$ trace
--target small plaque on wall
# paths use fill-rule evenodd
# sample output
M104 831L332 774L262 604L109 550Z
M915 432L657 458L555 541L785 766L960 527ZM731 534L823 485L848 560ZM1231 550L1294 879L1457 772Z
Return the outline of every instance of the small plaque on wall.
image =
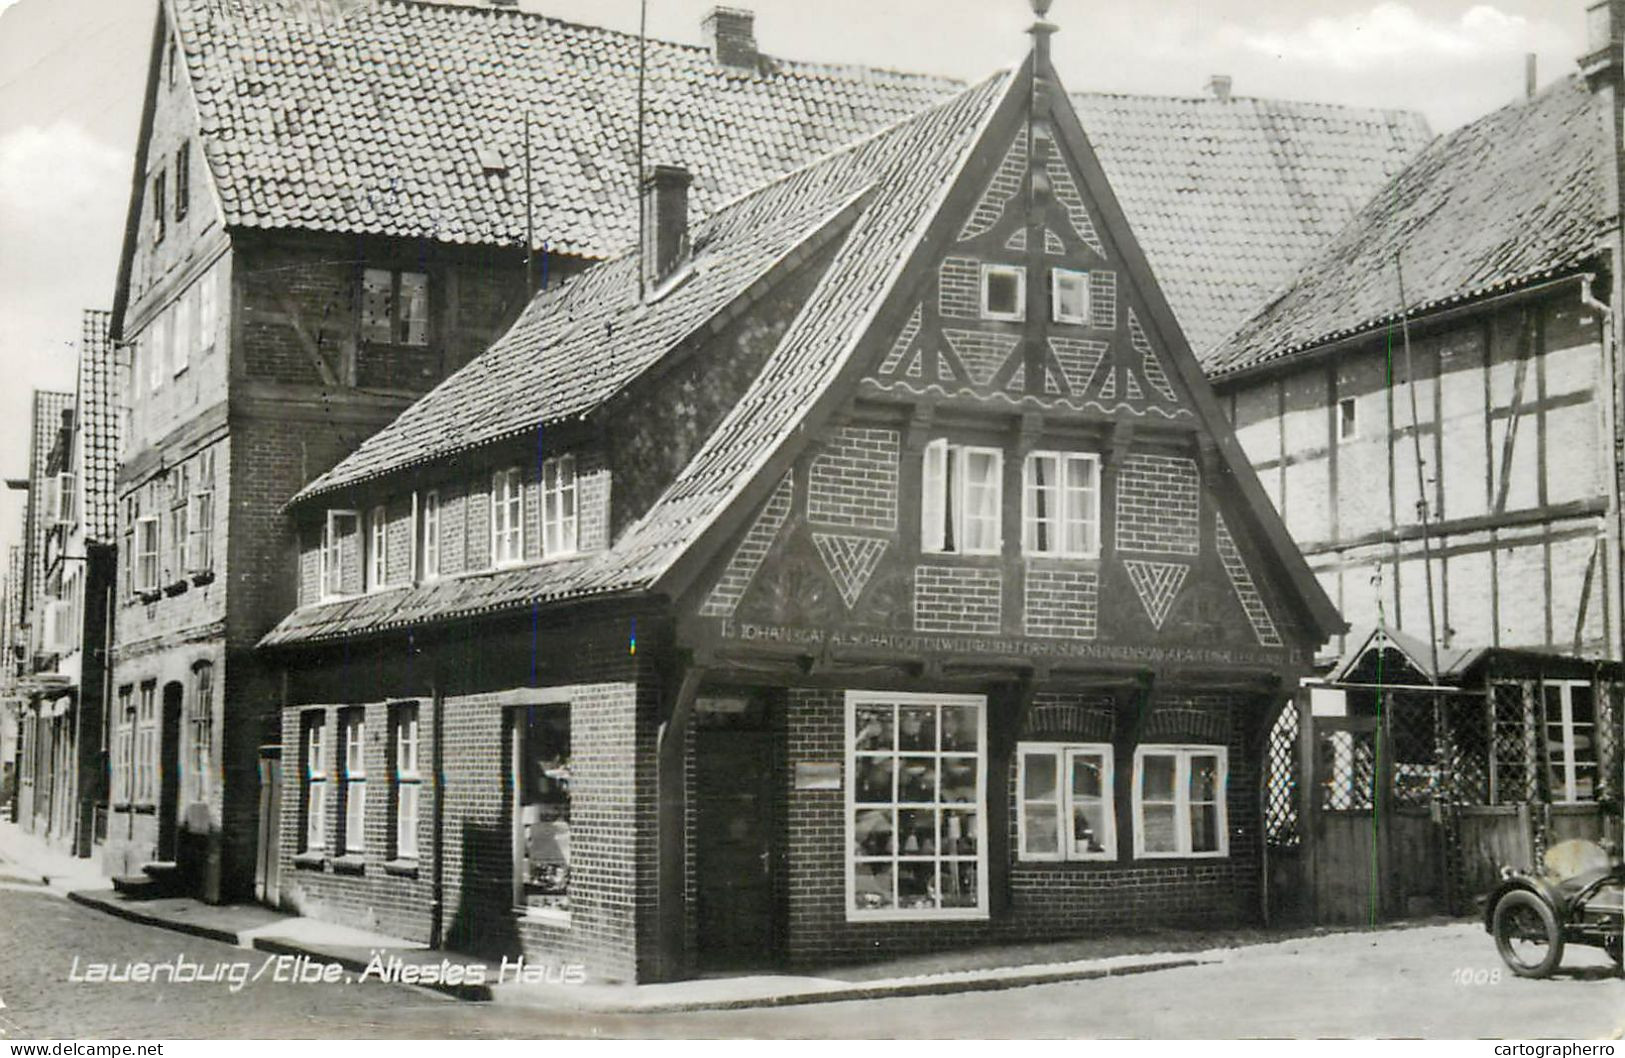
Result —
M801 761L794 764L795 790L840 790L842 786L842 764L838 761Z

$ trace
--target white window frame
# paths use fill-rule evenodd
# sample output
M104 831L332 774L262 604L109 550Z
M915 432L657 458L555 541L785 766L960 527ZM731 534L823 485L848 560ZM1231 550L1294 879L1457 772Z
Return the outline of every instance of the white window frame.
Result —
M154 804L157 798L158 741L157 690L156 681L146 681L138 687L138 710L136 718L135 753L135 786L132 802L143 805Z
M1228 748L1220 745L1145 744L1135 749L1132 801L1134 834L1134 855L1136 859L1220 859L1229 857L1227 796L1228 790ZM1145 848L1144 789L1145 760L1149 756L1171 756L1175 758L1174 793L1176 850L1149 851ZM1206 851L1192 851L1190 827L1191 814L1190 787L1191 758L1199 756L1216 756L1218 763L1217 795L1215 800L1218 849Z
M391 705L390 714L394 750L393 767L392 811L394 828L394 857L399 860L413 860L419 857L418 840L422 784L419 766L420 740L420 708L417 702L404 702Z
M434 581L440 576L441 542L441 513L440 494L438 490L426 490L421 497L421 528L419 537L420 559L420 575L423 581Z
M358 332L364 343L410 347L423 347L430 344L430 285L428 273L407 269L376 267L369 266L362 270ZM367 290L369 283L380 277L387 277L389 285L387 313L389 333L387 340L368 335L367 304ZM421 328L421 340L410 341L413 319L406 314L407 304L405 293L408 286L420 286L423 293Z
M846 691L844 745L844 901L846 921L917 921L986 920L989 916L987 813L988 809L987 698L981 695L859 691ZM899 761L905 757L932 757L937 762L940 799L941 762L944 757L971 755L939 750L858 751L856 721L859 708L874 705L930 705L975 707L977 718L976 762L977 778L976 799L961 806L976 813L976 851L977 903L976 907L898 908L856 908L855 868L860 859L856 854L855 815L860 803L857 799L857 763L860 757L883 754ZM922 802L901 802L896 789L898 768L894 767L892 811L895 828L900 829L899 814L909 806L931 807ZM894 879L902 854L893 852L891 856ZM938 874L944 861L940 852L935 852ZM933 802L939 812L944 802Z
M568 557L577 553L579 542L579 493L575 455L566 455L544 461L541 489L542 558Z
M1089 274L1085 271L1054 267L1051 271L1052 322L1080 325L1088 325L1090 318L1090 299ZM1081 302L1081 310L1075 314L1065 312L1063 308L1063 288L1073 286Z
M370 510L368 517L366 580L366 589L372 593L388 587L388 514L386 504L377 504Z
M198 489L189 494L187 500L187 568L191 573L213 570L213 489Z
M1025 321L1027 270L1021 266L987 263L983 263L980 270L979 296L982 319L1012 322ZM1006 276L1016 279L1016 310L1011 313L998 312L992 309L989 302L990 279L996 276Z
M56 475L54 488L52 509L55 524L72 525L76 520L77 503L78 499L76 474L65 471Z
M999 555L1003 550L1003 450L991 447L952 444L939 437L926 445L922 458L921 549L923 553L963 555ZM964 468L970 457L975 455L989 456L992 460L992 513L993 539L990 546L971 548L963 546L967 522L966 503L969 486ZM952 551L947 548L946 534L950 520L954 543Z
M335 521L347 517L355 522L355 533L360 533L359 512L347 509L329 509L326 514L321 545L321 573L320 596L322 601L344 598L343 577L343 559L341 538L335 531Z
M1054 451L1035 451L1028 453L1023 462L1022 485L1022 552L1024 556L1054 558L1097 559L1100 553L1101 529L1101 491L1100 458L1097 454ZM1059 508L1043 520L1052 524L1050 548L1039 548L1037 544L1037 528L1039 521L1036 510L1039 487L1036 480L1037 467L1040 460L1053 461L1057 480L1043 487L1046 492L1053 492ZM1089 499L1088 510L1084 519L1085 546L1081 549L1068 547L1074 525L1069 493L1086 493ZM1087 489L1076 486L1072 468L1079 465L1087 466L1091 485Z
M302 746L303 792L305 823L303 849L304 853L324 853L327 847L326 809L328 777L325 734L328 720L323 712L304 714L301 740Z
M205 803L209 800L212 786L211 782L213 735L213 663L205 660L195 663L191 668L192 688L188 725L191 754L189 765L189 784L192 802Z
M493 567L508 567L524 563L524 481L523 468L516 466L494 471L492 475L490 497L491 555Z
M343 757L340 763L341 801L343 810L341 854L352 856L365 854L366 849L365 833L367 790L366 786L367 774L365 760L366 734L365 712L359 708L350 708L339 711L338 719Z
M133 685L123 685L118 690L118 712L114 718L115 732L113 754L110 763L111 772L112 800L114 804L127 805L132 802L134 785L134 728L136 723Z
M1546 743L1546 752L1541 755L1546 770L1550 795L1554 803L1587 804L1595 802L1602 771L1598 742L1599 696L1591 681L1546 679L1542 681L1538 737ZM1573 710L1573 692L1576 687L1584 687L1592 692L1592 720L1587 725L1590 729L1589 760L1576 761L1576 752L1579 748ZM1578 791L1579 771L1582 765L1590 768L1593 777L1591 794L1583 798ZM1558 712L1555 717L1550 713L1546 695L1547 688L1559 690ZM1562 742L1553 744L1550 729L1554 724L1560 726ZM1563 761L1552 760L1552 748L1561 748ZM1560 775L1563 782L1560 790L1554 782Z
M1336 403L1336 435L1339 443L1359 439L1359 405L1356 397L1342 397ZM1344 408L1348 408L1350 413L1345 420Z
M1029 741L1017 743L1017 857L1024 862L1090 862L1113 861L1117 860L1114 751L1110 744ZM1102 758L1103 810L1104 823L1101 843L1103 850L1097 853L1078 849L1072 836L1071 822L1075 803L1071 780L1073 760L1080 756L1097 756ZM1055 852L1029 852L1026 847L1028 805L1039 801L1025 796L1028 759L1032 756L1048 756L1053 759L1057 777L1056 796L1052 803L1057 807L1058 844Z
M158 589L160 577L161 528L158 516L147 514L135 520L135 549L132 559L134 566L134 588L136 592L150 592Z

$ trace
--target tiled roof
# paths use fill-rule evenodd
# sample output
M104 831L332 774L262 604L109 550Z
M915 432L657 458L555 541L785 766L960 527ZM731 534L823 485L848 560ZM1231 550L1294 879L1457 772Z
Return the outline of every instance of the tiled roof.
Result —
M1604 218L1601 177L1597 169L1598 114L1583 80L1575 74L1551 86L1533 98L1509 105L1435 142L1370 201L1355 219L1207 361L1209 373L1219 375L1253 367L1398 319L1397 260L1402 261L1411 313L1500 291L1579 267L1594 256Z
M351 635L430 620L440 621L571 596L648 589L755 478L845 364L991 116L1017 78L1007 72L889 130L789 176L715 216L709 225L748 240L753 220L782 214L805 241L851 203L860 203L827 270L749 388L666 491L606 552L585 558L459 578L295 611L264 639L267 646ZM536 304L517 328L541 330L560 313L569 313L572 291L589 283L631 285L625 261L613 261L578 279L570 290ZM632 318L616 344L656 348L640 331L667 332L657 317L680 309L652 311L644 323ZM667 295L673 302L695 301L695 325L706 304L698 278ZM452 381L420 401L420 407L462 399ZM624 304L624 294L607 295L612 307Z
M536 239L556 252L603 258L635 238L637 37L509 9L396 0L357 0L345 16L316 17L289 0L171 0L199 106L204 148L230 225L435 238L445 242L522 244L525 232L525 114L530 112ZM764 58L758 76L727 71L704 48L654 40L647 43L646 162L688 163L696 171L695 208L702 215L771 178L918 111L961 88L950 80L864 68L817 65ZM504 174L487 173L487 160L507 166Z
M1184 98L1077 93L1072 96L1082 124L1181 325L1199 357L1216 347L1350 220L1360 208L1432 139L1424 119L1415 113L1247 98Z
M120 445L121 416L116 399L117 376L114 345L109 334L111 312L87 309L83 314L77 390L76 441L82 461L81 506L84 533L89 540L112 544L116 539L116 507L115 484Z

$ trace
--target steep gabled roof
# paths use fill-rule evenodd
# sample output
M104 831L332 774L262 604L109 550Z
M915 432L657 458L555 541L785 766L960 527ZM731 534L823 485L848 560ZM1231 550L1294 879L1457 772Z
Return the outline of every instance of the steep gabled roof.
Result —
M229 225L377 234L461 243L522 245L526 231L525 124L529 113L535 238L554 252L604 258L634 238L639 39L635 36L507 8L442 4L413 0L356 0L343 15L317 16L308 5L279 0L169 0L180 33L199 110L203 146ZM768 179L950 95L961 86L945 79L864 68L818 65L765 58L757 76L726 70L703 48L650 39L647 43L646 153L647 162L690 162L697 169L696 212L705 213Z
M117 375L114 346L109 336L110 312L99 310L86 310L83 315L81 344L79 355L75 427L83 478L79 485L83 532L90 541L111 544L117 541L115 482L119 458L121 419L116 397Z
M1438 140L1367 203L1354 220L1273 299L1207 360L1210 374L1222 375L1278 361L1327 342L1369 330L1400 318L1396 260L1402 261L1411 314L1507 290L1582 267L1595 257L1605 218L1598 146L1601 118L1582 77L1573 74L1531 98L1506 106Z
M1237 97L1221 99L1074 93L1072 97L1083 127L1190 342L1199 356L1213 350L1355 216L1358 210L1433 138L1424 118L1411 112Z
M749 238L748 217L760 221L777 207L799 202L803 240L814 237L828 219L855 203L859 205L829 267L752 385L654 505L605 552L575 560L467 576L296 611L266 637L266 645L315 640L432 620L441 621L566 597L648 590L752 481L844 365L985 129L1020 77L1005 72L920 115L816 163L735 204L707 222L711 232L722 227ZM610 286L633 287L632 272L622 259L598 266L558 296L541 301L514 330L540 331L559 314L567 314L573 290L593 291L616 307L625 297ZM667 314L686 315L683 303L709 304L697 282L678 287L642 321L632 320L618 339L634 349L646 344L645 331L668 333L660 320ZM449 382L419 403L461 399ZM728 248L713 241L710 252L726 257ZM408 466L412 459L391 456L392 465Z

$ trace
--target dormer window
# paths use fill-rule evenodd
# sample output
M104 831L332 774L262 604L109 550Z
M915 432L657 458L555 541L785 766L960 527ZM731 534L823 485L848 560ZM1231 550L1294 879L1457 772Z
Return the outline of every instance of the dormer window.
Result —
M543 465L543 501L542 512L543 556L550 557L573 554L578 550L578 510L575 456L569 455L545 461Z
M380 504L374 507L369 515L368 590L379 590L387 585L388 555L388 524L386 507Z
M328 510L322 542L321 563L321 586L324 599L339 598L353 591L355 576L346 577L346 570L359 542L359 515L356 511L342 510Z
M428 344L428 277L425 273L375 268L366 268L362 278L361 321L361 339L369 343L411 346L422 346Z
M1011 321L1020 321L1025 318L1026 278L1025 269L1017 266L983 264L981 270L981 314L984 319Z
M518 466L497 471L493 474L491 494L492 558L493 564L498 566L515 564L523 561L523 472Z

